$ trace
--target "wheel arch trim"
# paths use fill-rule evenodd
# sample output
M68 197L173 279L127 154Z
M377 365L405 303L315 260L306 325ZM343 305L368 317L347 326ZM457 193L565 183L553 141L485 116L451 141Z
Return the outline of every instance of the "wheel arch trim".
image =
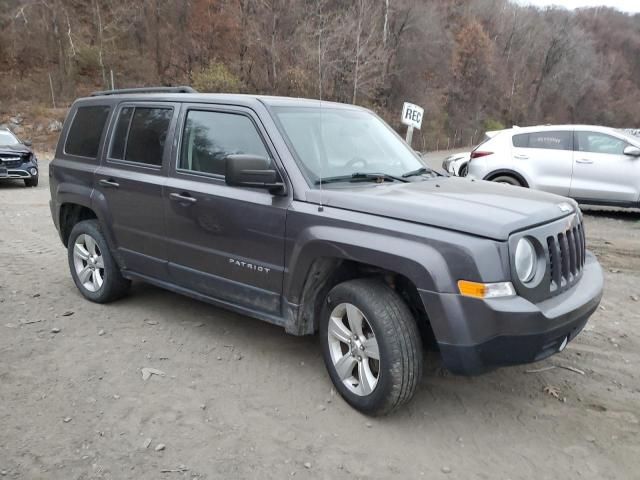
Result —
M504 175L505 176L509 176L513 177L521 183L523 187L528 188L531 184L522 173L519 172L512 169L497 169L499 170L494 170L484 176L483 180L490 181L494 178Z

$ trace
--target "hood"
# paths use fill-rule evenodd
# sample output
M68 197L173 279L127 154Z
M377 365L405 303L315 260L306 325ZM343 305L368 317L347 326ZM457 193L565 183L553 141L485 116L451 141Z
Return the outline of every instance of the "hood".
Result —
M0 145L0 153L17 154L23 155L21 154L31 153L31 148L30 148L23 144L16 144L14 145Z
M361 184L345 187L335 185L322 191L322 203L327 206L405 220L416 223L459 231L498 240L507 240L511 233L558 219L571 214L576 207L574 202L564 197L524 188L484 181L473 181L457 177L443 177L429 180L407 183ZM307 200L317 204L320 200L320 190L314 189L307 192ZM572 211L563 211L558 204L570 204Z

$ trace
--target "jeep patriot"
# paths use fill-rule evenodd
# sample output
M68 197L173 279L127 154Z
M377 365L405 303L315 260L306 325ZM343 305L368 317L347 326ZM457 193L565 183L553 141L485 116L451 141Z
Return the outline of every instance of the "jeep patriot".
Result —
M329 376L342 397L355 408L370 415L386 414L409 400L415 392L423 370L423 346L437 348L445 367L456 374L477 374L498 367L540 360L562 350L581 330L600 302L603 288L603 273L594 256L586 249L582 214L573 199L506 185L445 176L426 167L416 153L379 117L362 107L312 100L249 95L200 94L187 87L106 91L76 101L70 109L50 169L51 213L67 252L71 275L81 294L93 302L110 302L125 294L132 280L142 281L281 326L292 335L318 334Z

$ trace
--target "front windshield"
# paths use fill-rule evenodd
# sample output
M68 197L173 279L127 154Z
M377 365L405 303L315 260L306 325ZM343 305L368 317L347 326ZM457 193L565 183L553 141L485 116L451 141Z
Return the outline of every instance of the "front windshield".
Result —
M374 115L366 111L336 108L296 107L275 107L274 111L305 175L310 184L317 184L319 179L372 173L398 176L425 167L416 155L384 122Z
M19 142L15 136L10 132L8 131L0 130L0 145L5 145L5 146L18 144Z

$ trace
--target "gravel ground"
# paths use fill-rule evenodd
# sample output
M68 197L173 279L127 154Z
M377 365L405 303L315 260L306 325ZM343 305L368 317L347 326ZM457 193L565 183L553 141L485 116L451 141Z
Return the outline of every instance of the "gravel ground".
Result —
M607 275L604 301L583 332L564 352L537 364L504 369L470 379L442 373L437 355L429 355L426 372L414 401L393 416L371 420L348 407L333 391L323 364L317 337L290 337L279 328L148 286L135 283L130 296L111 305L96 305L82 299L68 273L66 254L51 223L45 160L40 187L26 190L20 183L0 185L0 479L116 479L321 478L574 479L640 479L640 221L638 212L585 212L589 246L598 254ZM165 374L142 380L142 368L155 368ZM526 370L556 366L536 374ZM581 374L561 366L580 368Z

